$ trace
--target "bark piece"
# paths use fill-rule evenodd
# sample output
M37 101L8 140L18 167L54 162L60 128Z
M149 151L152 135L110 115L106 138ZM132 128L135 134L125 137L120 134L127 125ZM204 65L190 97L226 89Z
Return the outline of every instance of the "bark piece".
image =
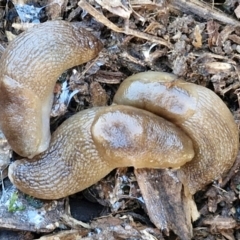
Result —
M178 179L175 172L168 170L146 169L135 169L135 174L145 202L149 217L154 224L166 234L168 235L170 230L171 230L176 234L182 239L186 240L191 239L192 235L191 215L189 203L188 199L184 196L182 183Z
M240 26L240 22L226 15L225 13L213 8L208 4L202 1L196 0L171 0L169 6L169 7L174 9L189 14L189 13L194 14L198 16L207 20L215 19L222 23L227 24L238 26Z

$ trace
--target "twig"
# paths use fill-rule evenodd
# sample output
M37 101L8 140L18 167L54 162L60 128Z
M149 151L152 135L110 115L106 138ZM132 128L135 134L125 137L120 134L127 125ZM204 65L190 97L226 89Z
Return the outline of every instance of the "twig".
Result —
M154 36L146 33L137 31L132 29L127 28L127 29L120 28L107 19L103 14L98 11L88 3L87 4L86 0L80 0L78 3L79 6L86 11L91 15L96 18L96 20L100 22L112 30L116 32L124 33L124 34L128 35L132 35L139 38L145 39L149 41L157 43L161 45L167 46L169 49L171 46L171 44L165 40L159 37Z
M204 2L197 0L170 0L170 2L169 7L180 11L186 13L191 13L196 15L204 19L209 20L213 20L211 19L217 20L222 23L229 25L240 26L240 22L228 16L223 12L217 10L213 8Z

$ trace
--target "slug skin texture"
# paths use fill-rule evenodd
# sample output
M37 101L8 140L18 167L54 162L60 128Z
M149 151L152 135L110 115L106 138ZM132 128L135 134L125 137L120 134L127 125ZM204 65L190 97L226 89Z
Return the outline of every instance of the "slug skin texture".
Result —
M30 28L18 36L10 43L4 52L0 60L0 126L2 130L13 150L23 157L31 158L48 148L50 140L49 120L53 99L53 89L57 79L65 70L89 61L97 56L102 47L102 43L94 36L83 28L79 28L75 25L65 21L49 21Z
M87 62L97 56L103 46L99 40L89 32L66 21L49 21L27 30L10 43L0 60L0 126L13 150L25 159L15 161L9 168L9 177L13 184L23 192L35 197L45 199L58 199L80 191L92 185L105 176L115 168L131 166L138 168L175 168L186 192L193 194L212 181L221 177L230 169L236 158L239 146L238 129L229 110L220 98L212 91L201 86L184 81L171 74L160 72L147 72L135 74L123 81L114 98L115 105L84 110L65 121L50 137L49 122L50 114L53 98L53 89L56 81L60 74L71 67Z

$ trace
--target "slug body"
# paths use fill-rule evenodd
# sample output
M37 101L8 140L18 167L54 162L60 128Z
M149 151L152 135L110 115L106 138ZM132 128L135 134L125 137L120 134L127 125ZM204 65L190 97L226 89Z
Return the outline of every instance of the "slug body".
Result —
M9 178L20 190L32 196L44 199L54 199L61 198L82 190L97 182L115 168L120 167L133 166L139 168L157 168L180 167L193 158L194 154L193 147L191 139L176 126L170 122L149 112L128 106L114 105L116 106L94 108L82 111L67 120L53 133L49 149L45 152L37 156L30 163L27 159L17 161L10 165L9 170Z
M177 168L179 178L184 185L186 193L193 194L212 181L222 176L230 169L235 160L238 150L238 129L229 110L218 96L206 88L177 79L174 75L158 72L146 72L134 75L126 79L121 85L114 98L114 102L120 105L113 105L109 107L102 107L85 110L70 118L61 125L52 136L51 143L48 150L34 158L32 163L25 159L14 162L9 168L9 178L20 190L35 197L46 199L54 199L64 197L87 188L102 178L115 168L120 167L132 166L136 168Z
M3 54L0 61L0 122L1 128L9 143L15 152L22 156L30 158L47 149L50 141L49 119L53 98L53 89L56 81L62 72L70 68L88 61L97 56L102 47L101 42L89 32L70 23L65 21L49 21L42 24L37 25L21 34L17 38L11 42L6 50Z
M201 189L207 184L223 176L232 166L236 158L239 147L239 136L237 127L230 111L218 96L210 90L204 87L186 82L176 78L176 76L168 73L150 72L145 72L134 75L126 79L119 88L114 98L114 103L137 107L149 111L165 118L178 126L192 139L195 153L193 160L184 165L178 172L179 177L182 181L189 192L192 194Z

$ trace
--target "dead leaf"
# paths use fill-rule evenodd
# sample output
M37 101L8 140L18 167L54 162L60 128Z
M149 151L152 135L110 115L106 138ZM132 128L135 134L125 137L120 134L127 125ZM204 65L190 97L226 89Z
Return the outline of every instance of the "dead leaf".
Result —
M212 20L207 22L207 32L209 37L208 38L208 44L210 48L214 45L216 45L217 40L219 35L219 32L218 32L220 25L216 22Z
M202 224L211 225L211 227L219 230L226 230L231 229L235 227L237 225L236 220L231 217L223 217L218 215L215 217L210 219L206 219L202 222L204 223Z
M90 88L91 102L93 107L100 106L106 106L107 104L108 98L109 98L106 92L99 83L94 81L90 84Z
M192 43L195 48L201 48L202 46L202 37L201 32L199 26L200 25L196 25L194 29L194 36L195 38Z
M233 68L231 64L223 62L209 62L205 63L205 70L206 70L208 74L216 74L222 72L229 72L233 70Z
M235 14L237 18L240 18L240 4L234 11Z
M97 3L102 6L102 8L106 9L110 12L125 19L129 19L132 12L133 11L129 8L128 8L122 4L121 0L96 0Z

